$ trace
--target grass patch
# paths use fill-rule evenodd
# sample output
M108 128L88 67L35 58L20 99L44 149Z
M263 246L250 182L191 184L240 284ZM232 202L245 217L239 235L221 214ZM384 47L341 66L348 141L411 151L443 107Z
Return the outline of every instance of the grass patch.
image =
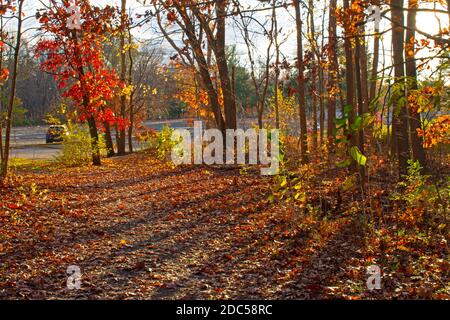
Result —
M10 169L14 171L39 171L44 169L48 169L51 167L55 167L55 162L52 160L44 160L28 159L18 158L14 158L10 160Z

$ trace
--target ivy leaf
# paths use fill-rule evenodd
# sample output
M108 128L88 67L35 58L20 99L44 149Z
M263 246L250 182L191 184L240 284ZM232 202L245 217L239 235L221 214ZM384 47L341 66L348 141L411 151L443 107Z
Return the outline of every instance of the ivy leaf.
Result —
M344 108L344 114L348 115L349 113L353 111L353 106L349 105L346 105Z
M363 122L363 118L360 116L358 116L355 120L353 124L351 125L351 129L354 131L358 131L362 126Z
M347 119L345 118L338 118L340 119L336 119L336 124L338 127L345 126L345 125L347 121Z
M367 162L367 157L362 154L358 147L355 146L351 148L350 153L353 159L361 166L365 166Z
M344 161L338 163L335 165L339 168L344 168L350 166L352 162L352 160L353 159L349 158Z
M365 128L367 127L374 122L375 118L372 114L368 113L366 113L362 115L363 120L362 127Z

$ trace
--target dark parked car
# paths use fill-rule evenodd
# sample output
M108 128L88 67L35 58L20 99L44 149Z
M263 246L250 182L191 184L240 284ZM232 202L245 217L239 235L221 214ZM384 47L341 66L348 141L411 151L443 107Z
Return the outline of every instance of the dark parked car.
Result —
M67 134L67 127L63 125L53 125L49 127L49 128L46 135L46 142L47 144L57 142L61 142L63 141L63 137Z

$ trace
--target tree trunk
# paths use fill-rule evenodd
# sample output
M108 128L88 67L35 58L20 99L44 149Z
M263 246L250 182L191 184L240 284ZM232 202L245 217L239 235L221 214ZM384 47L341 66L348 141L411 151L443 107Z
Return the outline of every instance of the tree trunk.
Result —
M404 80L405 73L404 46L405 37L404 28L404 23L403 0L392 0L391 4L393 27L392 37L393 45L393 54L394 66L395 80L400 86L399 92L396 92L396 100L394 103L394 107L398 112L398 116L393 120L396 122L395 129L397 147L398 167L399 176L403 175L407 173L407 162L409 158L409 148L406 105L402 100L406 95L404 88L405 81Z
M301 15L300 0L293 0L294 2L296 18L297 44L297 53L298 75L298 96L299 110L300 132L301 160L305 165L308 161L308 150L307 135L306 112L305 82L304 73L303 51L302 30L302 24Z
M314 5L313 0L308 0L309 14L310 43L312 52L311 75L310 89L311 91L312 103L313 125L312 129L313 141L313 145L312 147L316 152L318 144L318 114L317 101L318 103L317 94L317 62L315 58L316 56L315 30L314 23Z
M92 155L93 165L96 166L101 166L101 161L99 143L99 137L97 129L96 122L95 118L92 116L88 118L88 123L90 134L92 141L91 143L92 147Z
M105 140L107 151L107 156L109 157L113 157L115 154L114 146L112 138L110 122L104 122L105 134Z
M360 57L359 61L361 74L361 92L363 101L362 102L362 111L361 109L362 114L369 112L369 103L368 78L368 70L366 42L364 36L365 32L365 28L361 27L360 33L362 36L359 43L360 45Z
M352 34L346 30L345 33L345 38L344 45L345 49L346 65L346 92L347 90L346 99L346 104L353 107L352 111L350 112L349 119L350 123L353 123L355 119L355 106L356 102L355 97L355 75L353 53L353 48L351 38ZM350 143L351 146L356 146L356 136L352 135ZM344 0L344 9L349 9L349 0Z
M326 97L325 93L326 83L325 72L323 62L323 55L324 45L325 39L324 34L326 27L325 23L327 10L327 6L324 6L322 18L322 24L321 31L322 29L320 51L317 51L317 58L319 62L319 90L320 112L319 120L320 124L320 145L322 146L324 142L325 128L325 101Z
M370 89L369 98L370 104L376 103L375 102L376 97L377 93L376 91L377 89L377 81L378 67L379 61L380 39L379 30L380 29L376 28L374 34L375 32L374 39L374 52L373 61L370 80ZM373 3L378 6L378 0Z
M3 124L4 126L1 116L0 118L0 171L2 170L1 166L3 163L4 159L3 138ZM4 29L3 17L4 16L0 15L0 41L4 42L4 39L5 35L3 31ZM4 47L3 45L0 49L0 70L4 69L3 68L4 51ZM4 104L3 99L0 99L0 114L4 113L3 107L4 109ZM4 95L5 89L3 84L1 87L0 85L0 96L3 97Z
M278 24L276 12L276 0L274 0L273 7L273 11L272 18L274 22L274 32L273 36L275 40L275 51L276 49L275 57L276 55L275 64L275 75L274 88L275 96L274 96L276 123L276 129L280 129L280 121L279 98L279 89L280 67L280 48L278 40Z
M259 129L263 129L263 116L264 106L264 102L258 102L259 106L257 111L258 115L258 125Z
M125 40L126 20L126 6L127 0L122 0L121 3L122 4L121 11L121 23L120 46L121 68L120 78L122 83L126 84L126 72L127 68L126 63ZM126 154L126 132L125 128L122 128L119 133L118 155L122 156ZM125 119L126 117L126 105L127 99L125 95L122 95L120 99L120 113L122 118Z
M214 86L207 66L206 61L202 56L196 56L196 59L199 65L199 72L201 76L204 87L205 86L211 105L211 109L212 109L217 127L222 131L226 131L226 124L222 114L217 91Z
M390 139L389 143L390 151L392 157L396 157L398 152L398 144L397 137L398 139L397 130L397 123L395 113L395 107L396 106L392 105L392 109L390 135Z
M130 118L130 124L128 130L128 140L129 152L132 153L134 152L133 141L133 135L134 125L133 120L134 119Z
M117 123L114 127L115 135L116 145L119 145L120 143L120 135L118 126Z
M134 101L135 89L133 89L130 95L129 104L129 119L128 138L129 152L132 153L134 152L133 142L134 120L135 113L134 106ZM128 83L131 87L133 84L133 79L134 61L133 57L132 52L131 50L128 50L129 62L130 64L128 72ZM133 37L131 32L131 28L129 26L128 31L128 39L130 46L133 42Z
M223 95L226 127L228 129L237 129L237 115L236 100L232 93L232 88L225 50L226 28L226 14L227 0L217 0L217 29L215 53L217 62Z
M408 13L407 24L408 28L406 32L406 43L409 46L405 48L406 64L407 89L408 95L411 90L418 90L416 62L415 57L415 48L414 43L416 23L416 10L409 10ZM414 110L408 107L409 115L410 139L411 143L413 158L415 161L419 161L422 167L426 168L426 158L421 139L419 138L417 130L421 128L421 122L420 115ZM417 9L418 5L416 0L409 0L409 9Z
M321 145L323 144L324 136L325 117L324 100L324 73L322 67L320 67L319 74L319 125L320 129L319 140L319 144Z
M329 25L329 58L330 62L329 79L329 89L328 112L327 131L327 135L330 144L332 143L335 129L336 127L336 110L338 89L339 85L337 80L339 71L338 67L337 50L337 35L336 30L337 26L336 15L335 13L337 4L337 0L330 0Z
M199 74L201 78L204 87L207 92L211 108L217 126L223 133L226 129L226 124L224 119L219 101L219 94L214 84L207 59L211 56L205 57L203 43L199 38L196 31L198 26L194 25L190 15L188 15L182 3L174 2L170 8L163 1L162 4L166 10L175 9L182 19L176 23L185 31L187 39L192 47L192 54L197 65ZM223 93L225 98L226 112L230 115L230 106L227 88L227 82L230 89L227 62L224 54L225 34L225 23L224 16L217 21L218 32L217 36L213 35L209 24L205 22L205 18L196 7L191 7L192 11L199 21L201 26L206 34L208 42L208 51L213 50L216 57L218 69L220 67L222 85L224 89ZM160 15L157 13L158 24L165 37L177 51L181 55L183 55L182 50L176 46L163 27L160 22ZM224 0L217 6L219 11L226 11L224 5ZM216 48L218 43L223 44L220 49ZM228 121L232 122L232 117L228 115ZM192 60L192 66L194 61Z
M316 152L318 145L318 111L316 83L317 83L317 75L315 71L316 70L311 70L312 74L311 78L311 82L310 86L312 103L312 112L313 118L312 133L313 139L312 143L313 143L312 147Z
M3 180L6 178L8 171L8 167L10 148L10 140L12 125L12 115L14 106L16 90L18 71L19 58L22 35L22 29L23 21L22 12L23 4L24 0L20 0L18 3L18 11L17 15L18 19L16 44L14 48L14 59L9 100L7 112L6 124L5 141L3 156L2 160L0 176L1 180Z
M3 143L3 127L2 129L3 124L1 122L0 124L0 171L2 170L1 168L1 164L2 166L4 160ZM1 108L0 110L1 112Z
M355 64L357 92L358 110L358 115L361 116L368 110L363 110L366 108L364 98L364 92L363 85L364 81L367 85L367 77L365 79L362 71L362 67L360 63ZM358 147L361 153L365 154L364 139L364 133L363 128L360 128L357 133ZM359 36L356 39L355 61L359 62L362 60L360 55L366 54L361 52L362 50L361 40ZM358 165L358 169L361 181L360 181L363 186L366 178L365 166Z

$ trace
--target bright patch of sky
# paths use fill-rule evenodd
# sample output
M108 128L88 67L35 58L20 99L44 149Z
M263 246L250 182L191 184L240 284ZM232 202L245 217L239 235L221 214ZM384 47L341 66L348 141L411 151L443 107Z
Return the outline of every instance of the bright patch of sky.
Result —
M292 61L296 54L296 36L294 14L294 9L291 5L286 8L277 8L278 23L280 32L279 37L282 56ZM439 28L449 28L448 15L443 13L419 12L417 18L417 28L427 33L435 35L439 32ZM135 38L151 42L160 47L170 56L174 52L168 43L164 41L162 36L155 24L150 23L134 30ZM240 31L232 17L228 19L227 40L227 45L236 45L238 55L242 63L248 66L247 50ZM265 59L269 41L263 33L261 26L257 23L251 22L251 38L255 48L256 59ZM315 31L322 31L322 24L325 25L325 43L327 42L328 8L325 1L314 1L315 7ZM33 17L37 9L49 4L48 0L31 1L26 0L25 13L29 18L26 25L30 30L27 38L33 38L33 27L37 27L37 22ZM141 14L148 10L152 10L152 6L142 4L144 0L128 0L127 5L130 14L137 22L136 14ZM391 32L383 33L382 46L388 60L386 66L390 66L391 45ZM248 9L268 7L268 5L256 0L241 0L244 10ZM255 12L252 17L263 24L270 20L271 10ZM106 4L119 7L122 0L91 0L91 4L102 6ZM381 32L389 29L392 23L384 17L381 22ZM303 33L306 33L307 9L302 8L304 27ZM429 3L421 6L431 9L435 8L442 9L441 5ZM431 54L428 50L423 50L418 57L425 57ZM368 24L367 34L373 34L373 23ZM367 40L370 52L373 37L369 36ZM270 23L266 23L265 28L270 29ZM436 66L437 62L433 62L430 67ZM417 34L417 39L424 38Z

